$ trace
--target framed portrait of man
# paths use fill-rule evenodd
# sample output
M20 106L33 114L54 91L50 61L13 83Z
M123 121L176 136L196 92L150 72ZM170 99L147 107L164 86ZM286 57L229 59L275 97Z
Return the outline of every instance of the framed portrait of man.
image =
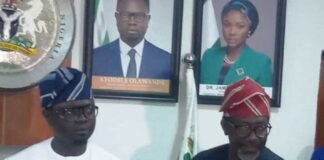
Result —
M182 0L165 0L161 1L141 0L97 0L93 1L86 1L85 38L84 68L87 74L92 76L92 85L95 97L108 98L119 98L170 101L177 101L178 97L179 66L181 30L182 22ZM160 11L163 7L163 12Z
M198 85L198 102L205 104L220 104L225 90L227 86L246 77L250 77L264 88L272 100L272 106L280 107L281 85L281 79L283 59L283 55L286 0L269 0L265 1L251 0L195 0L195 17L194 30L196 37L193 42L193 47L198 60L195 74Z

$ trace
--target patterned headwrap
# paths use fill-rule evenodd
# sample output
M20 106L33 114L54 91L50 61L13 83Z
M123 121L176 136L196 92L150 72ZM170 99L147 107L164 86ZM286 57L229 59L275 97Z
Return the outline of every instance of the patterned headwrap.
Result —
M250 78L248 77L247 77L243 79L227 87L227 88L224 95L224 100L222 106L220 110L224 112L224 117L238 117L261 116L270 116L270 108L269 97L261 86L256 82Z
M63 102L79 100L88 99L93 99L92 94L91 85L89 80L85 74L75 69L71 68L60 68L50 73L41 80L39 84L41 99L42 106L46 109L50 108L58 104Z
M247 16L251 25L250 26L251 35L253 34L257 27L259 22L259 18L257 10L255 6L248 0L231 0L230 2L225 5L222 11L221 15L222 19L228 12L232 10L236 10L239 11Z

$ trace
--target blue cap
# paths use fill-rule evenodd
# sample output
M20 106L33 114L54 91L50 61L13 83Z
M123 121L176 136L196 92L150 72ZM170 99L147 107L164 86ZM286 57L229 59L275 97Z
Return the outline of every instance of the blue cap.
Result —
M42 107L46 109L50 108L60 103L70 101L89 99L93 98L92 94L91 85L89 80L87 76L82 72L78 70L71 68L60 68L50 73L41 80L39 84Z

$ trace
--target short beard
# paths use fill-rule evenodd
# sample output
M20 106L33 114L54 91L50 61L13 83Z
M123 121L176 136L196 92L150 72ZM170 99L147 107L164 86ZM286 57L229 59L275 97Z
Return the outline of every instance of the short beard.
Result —
M88 141L88 139L77 139L72 142L76 145L86 145Z
M237 153L237 157L238 156L240 160L255 160L259 157L260 153L260 152L259 150L256 154L250 155L252 154L247 154L241 153L243 152L239 149Z

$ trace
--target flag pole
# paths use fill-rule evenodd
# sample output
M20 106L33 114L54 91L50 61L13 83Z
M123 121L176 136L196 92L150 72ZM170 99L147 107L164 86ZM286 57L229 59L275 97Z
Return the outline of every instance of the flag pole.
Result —
M184 135L182 138L182 146L179 158L179 160L192 160L192 159L196 154L198 150L198 146L197 123L197 104L196 87L193 69L194 69L194 64L196 60L195 56L192 54L186 54L183 60L187 65L186 76L186 117Z
M187 69L193 69L194 68L194 64L196 60L196 59L195 55L191 53L187 53L184 57L183 60L186 65L187 63Z

